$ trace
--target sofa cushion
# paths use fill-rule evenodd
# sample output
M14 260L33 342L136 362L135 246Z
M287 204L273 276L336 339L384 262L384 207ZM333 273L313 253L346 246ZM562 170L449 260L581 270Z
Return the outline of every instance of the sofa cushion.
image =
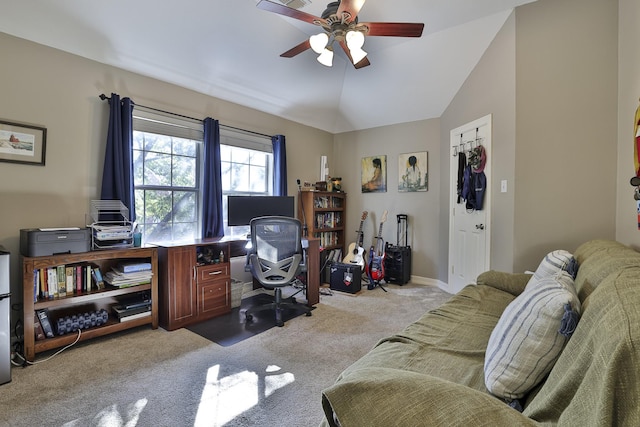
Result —
M573 283L573 277L563 270L555 274L534 282L505 309L491 335L487 347L484 365L485 385L491 393L509 401L520 398L543 379L550 371L561 352L568 337L560 332L563 327L563 318L576 321L576 316L571 316L571 312L580 313L580 304Z
M538 282L543 279L556 274L561 271L566 271L572 273L568 270L573 267L573 255L569 252L565 250L556 250L547 254L543 259L526 286L525 290L533 286Z

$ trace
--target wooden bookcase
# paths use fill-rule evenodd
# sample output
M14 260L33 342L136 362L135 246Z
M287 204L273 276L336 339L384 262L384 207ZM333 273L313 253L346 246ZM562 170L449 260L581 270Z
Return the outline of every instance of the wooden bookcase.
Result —
M35 354L72 344L77 338L79 333L75 332L35 341L34 316L36 310L47 309L55 329L55 320L59 317L104 309L109 313L109 319L105 324L82 330L80 341L89 339L148 324L155 330L158 326L158 254L156 248L133 248L127 249L104 250L82 253L35 257L22 257L23 293L24 350L27 361L34 361ZM120 288L116 288L106 285L104 289L94 289L86 292L70 293L66 296L47 299L37 297L34 283L36 270L63 265L92 264L98 266L104 274L121 261L138 261L151 263L153 276L149 284ZM151 315L123 322L119 321L112 311L112 306L118 303L119 299L130 297L143 292L149 293L151 298Z
M318 238L320 246L325 250L340 249L344 255L345 246L346 198L346 193L342 192L306 191L301 192L302 208L299 207L298 218L302 221L306 221L306 225L308 229L308 236ZM304 209L304 216L301 210Z

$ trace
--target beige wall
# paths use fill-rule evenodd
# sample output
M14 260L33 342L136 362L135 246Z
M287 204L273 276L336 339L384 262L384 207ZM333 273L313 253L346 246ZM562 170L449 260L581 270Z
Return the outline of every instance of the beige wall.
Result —
M487 231L491 233L491 267L498 270L511 271L513 263L514 196L517 186L514 180L515 132L515 19L512 13L471 74L445 111L441 118L441 143L443 147L449 147L451 130L492 113L492 155L490 159L492 170L492 181L490 185L492 205L492 216ZM441 187L440 210L440 238L439 265L448 266L449 221L450 185L447 179L443 179ZM450 149L442 149L440 161L444 169L443 176L449 177L449 163ZM446 282L448 278L447 268L440 268L438 278ZM500 180L507 180L508 193L500 193Z
M47 128L46 166L42 167L4 163L0 163L0 241L12 254L12 282L13 302L19 302L21 294L19 259L19 232L20 228L82 226L91 200L99 197L109 104L98 99L98 95L115 93L130 97L140 104L200 118L210 116L225 124L267 134L285 134L287 139L288 185L290 195L296 195L296 178L316 180L319 173L319 156L332 153L333 137L328 133L136 74L131 73L0 33L0 49L4 66L0 67L0 118L12 121L32 123Z
M354 241L363 211L368 211L369 215L364 230L365 249L368 249L377 233L383 211L388 209L388 221L384 224L382 235L386 242L397 244L397 214L408 214L409 243L412 247L412 275L436 279L438 270L438 243L439 227L438 218L441 178L448 176L441 170L440 151L439 119L432 119L335 135L334 164L330 169L342 177L345 190L348 194L347 233L347 241ZM428 161L429 185L428 191L412 193L398 192L398 154L418 151L428 151ZM387 191L383 193L361 193L361 158L377 155L387 155Z
M539 0L516 9L516 137L515 176L516 186L514 224L514 270L535 269L541 258L549 251L560 248L572 251L584 241L593 238L615 238L617 87L617 21L618 15L617 2L608 0Z
M634 137L633 132L635 111L639 104L640 90L640 57L638 43L640 39L640 3L636 0L619 0L619 72L618 95L618 144L617 175L616 179L617 195L616 239L623 243L633 245L636 249L640 248L640 232L637 225L638 221L636 202L633 198L633 188L629 183L630 178L634 175L633 148Z

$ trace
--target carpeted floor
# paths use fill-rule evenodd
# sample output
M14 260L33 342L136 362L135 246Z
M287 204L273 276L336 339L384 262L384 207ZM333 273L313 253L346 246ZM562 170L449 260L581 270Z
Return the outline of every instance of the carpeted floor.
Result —
M438 306L451 296L435 287L409 284L403 286L389 285L386 293L379 289L363 291L356 296L339 292L322 296L311 317L300 316L287 322L282 328L273 328L228 347L221 346L185 329L168 332L144 327L80 343L48 361L46 352L36 359L41 363L25 368L13 367L11 383L0 386L0 426L79 426L114 427L215 426L316 427L322 419L321 391L333 383L341 371L372 348L378 340L401 330L428 310Z
M272 296L264 293L259 293L242 299L241 307L233 308L230 313L202 322L187 327L187 329L224 347L228 347L272 328L276 326L274 311L270 310L261 311L255 314L250 322L245 321L245 311L250 308L264 304L267 304L274 300ZM284 308L282 314L284 323L292 319L305 313L302 308L304 303L302 301L300 309L292 308Z

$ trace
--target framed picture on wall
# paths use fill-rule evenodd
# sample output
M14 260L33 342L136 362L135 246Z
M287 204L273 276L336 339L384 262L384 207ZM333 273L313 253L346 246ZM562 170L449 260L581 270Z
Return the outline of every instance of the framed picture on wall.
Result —
M386 182L387 168L386 155L379 155L377 156L363 157L361 161L361 175L362 193L382 192L386 192Z
M428 152L419 152L400 154L398 158L398 192L415 192L428 190Z
M0 161L14 163L44 166L45 162L46 132L46 128L16 123L0 120Z

